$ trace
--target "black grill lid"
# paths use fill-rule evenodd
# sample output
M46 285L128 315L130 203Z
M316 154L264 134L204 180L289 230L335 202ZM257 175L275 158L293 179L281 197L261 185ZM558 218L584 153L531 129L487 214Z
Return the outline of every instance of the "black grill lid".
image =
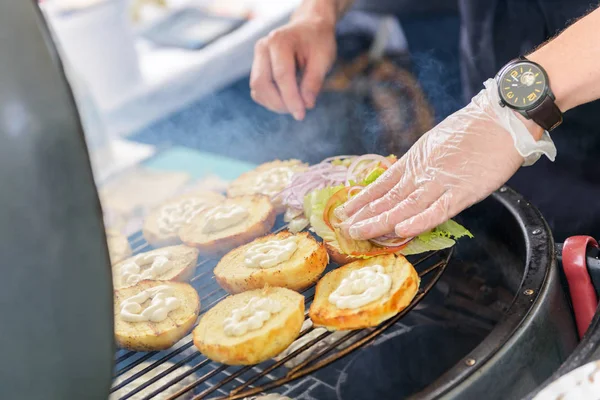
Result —
M113 347L112 334L112 292L109 263L99 203L81 127L75 105L56 53L35 1L1 1L0 8L0 176L2 194L0 198L0 252L2 259L2 271L0 281L0 352L3 358L0 364L0 399L106 399L111 375Z

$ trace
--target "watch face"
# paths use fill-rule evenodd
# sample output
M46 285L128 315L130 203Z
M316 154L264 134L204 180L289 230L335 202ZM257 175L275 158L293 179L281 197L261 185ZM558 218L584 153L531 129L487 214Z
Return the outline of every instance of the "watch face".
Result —
M504 70L499 78L498 82L500 94L505 103L511 108L528 110L538 104L546 95L548 86L546 74L537 65L527 62L517 62Z

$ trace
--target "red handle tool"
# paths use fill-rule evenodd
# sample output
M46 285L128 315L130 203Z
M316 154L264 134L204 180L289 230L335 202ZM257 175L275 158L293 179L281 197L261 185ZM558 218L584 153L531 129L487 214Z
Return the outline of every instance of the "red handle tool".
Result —
M567 239L564 243L562 253L562 262L564 271L568 282L569 290L575 314L576 322L580 338L583 337L595 313L598 303L598 299L587 268L586 258L587 248L590 244L598 249L599 246L596 240L589 236L574 236Z

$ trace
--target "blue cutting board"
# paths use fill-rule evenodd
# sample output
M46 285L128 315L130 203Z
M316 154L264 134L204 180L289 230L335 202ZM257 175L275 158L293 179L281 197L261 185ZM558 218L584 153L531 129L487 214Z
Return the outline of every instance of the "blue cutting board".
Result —
M173 147L159 153L144 163L145 166L151 169L166 171L176 171L187 172L195 179L199 179L209 175L215 175L225 180L232 180L236 178L241 174L255 168L255 164L250 163L219 155L182 147Z

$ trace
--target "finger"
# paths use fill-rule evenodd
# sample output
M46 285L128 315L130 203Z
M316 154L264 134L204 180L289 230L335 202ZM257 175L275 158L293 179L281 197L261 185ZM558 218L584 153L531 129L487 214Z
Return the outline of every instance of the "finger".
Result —
M340 228L343 234L348 237L353 237L350 233L350 227L365 220L367 220L378 216L392 209L404 201L406 197L410 195L416 188L412 182L409 182L406 173L394 187L381 197L366 205L352 216L345 220L340 224Z
M403 157L402 159L398 161L375 181L345 203L340 207L335 210L335 215L342 220L345 220L352 216L366 205L380 198L393 189L403 176L405 168L405 162Z
M394 232L396 226L406 220L421 213L433 204L443 193L443 188L429 184L428 186L419 188L409 195L400 203L391 209L380 214L352 225L349 230L350 237L356 240L365 240L374 238Z
M305 115L305 108L304 103L301 97L296 77L296 63L294 53L294 48L289 42L282 39L278 39L278 36L273 36L272 40L272 44L269 48L273 77L284 104L296 120L302 120Z
M379 215L394 208L405 200L412 193L418 190L424 190L417 188L408 175L405 174L393 188L385 193L382 197L371 202L366 205L346 221L347 224L355 224L359 222Z
M413 237L430 230L458 214L459 207L453 207L453 197L451 191L446 191L443 195L432 204L429 208L407 220L398 224L395 228L395 233L402 237Z
M308 109L312 109L316 103L316 99L322 87L326 75L330 67L327 57L317 53L313 53L310 57L304 70L301 86L301 93L304 103Z
M289 112L286 107L273 81L272 68L268 49L266 41L261 40L256 43L253 63L250 76L250 81L251 95L253 100L272 111L280 113L285 113Z

